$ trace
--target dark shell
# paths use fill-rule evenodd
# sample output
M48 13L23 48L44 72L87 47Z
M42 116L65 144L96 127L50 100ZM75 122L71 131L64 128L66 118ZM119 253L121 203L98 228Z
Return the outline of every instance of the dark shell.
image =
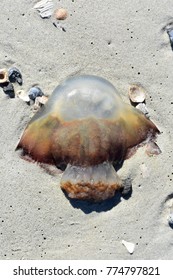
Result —
M44 94L40 88L36 86L34 87L32 87L29 91L28 95L31 100L35 101L36 97L39 97L40 95L40 97L44 95Z
M15 67L13 67L9 69L8 72L9 80L11 83L15 83L16 82L20 85L22 85L23 84L22 75L20 71Z
M13 84L11 83L7 83L7 84L3 86L3 90L5 94L9 96L10 98L14 98L15 97L15 93Z

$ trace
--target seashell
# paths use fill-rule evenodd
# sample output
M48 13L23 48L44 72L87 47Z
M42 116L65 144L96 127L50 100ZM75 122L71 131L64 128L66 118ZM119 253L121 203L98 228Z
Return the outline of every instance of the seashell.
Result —
M134 84L132 85L130 85L128 93L130 100L134 103L140 103L144 102L146 98L146 94L144 90L141 86Z
M148 156L159 155L161 153L161 149L159 147L154 141L151 141L147 143L146 148L146 152Z
M48 100L48 97L43 95L44 96L39 96L35 98L34 109L34 111L38 111L36 110L40 109L41 106L45 105Z
M147 116L148 116L149 112L147 108L145 103L141 103L137 104L136 108L141 111L141 112Z
M9 80L11 83L15 83L16 82L20 85L22 85L23 81L22 79L22 75L18 68L14 67L12 67L8 70L8 74Z
M9 82L4 86L3 85L3 90L5 94L9 96L10 98L14 98L15 97L15 93L13 84Z
M36 86L32 87L31 87L28 93L29 98L34 101L35 101L36 97L39 97L40 95L40 97L44 95L44 94L40 88Z
M171 212L168 217L168 223L171 228L173 228L173 212Z
M27 155L37 162L51 164L58 166L65 165L66 167L60 182L62 190L72 199L79 199L97 202L105 200L114 196L117 191L123 188L122 182L112 164L114 162L119 162L126 159L126 155L128 151L156 136L159 132L158 128L140 112L128 104L124 103L114 86L108 81L100 77L89 75L82 75L68 78L63 83L56 87L45 105L34 116L30 121L21 138L17 148L24 150ZM130 190L130 179L127 185Z
M167 29L167 33L169 37L170 43L172 49L173 51L173 26L171 26Z
M29 97L25 92L24 90L19 90L16 92L16 96L23 100L24 101L28 103L30 102L30 98Z
M126 247L127 251L131 254L133 254L135 248L135 244L130 242L128 242L124 240L122 240L122 244Z
M68 15L67 10L63 8L58 8L60 9L56 9L54 12L54 15L55 19L60 20L65 20L66 19Z
M8 71L5 69L0 69L0 85L4 84L4 83L8 82Z
M43 0L41 1L40 1L34 5L34 9L36 9L38 11L41 18L47 18L51 17L51 16L53 12L53 7L54 5L52 1L50 0Z
M45 105L48 100L48 97L44 95L43 96L39 96L35 98L38 100L38 101L40 105Z

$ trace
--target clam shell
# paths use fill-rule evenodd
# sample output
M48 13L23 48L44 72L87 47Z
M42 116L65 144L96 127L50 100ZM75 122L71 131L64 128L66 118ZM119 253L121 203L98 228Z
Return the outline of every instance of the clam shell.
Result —
M4 83L8 82L8 71L5 69L0 69L0 84L4 84Z
M144 90L141 86L134 84L132 85L130 85L128 93L130 100L135 103L140 103L144 102L146 98L146 94Z
M63 8L58 8L60 9L56 9L54 12L54 15L55 19L60 20L65 20L66 19L68 15L67 10Z
M133 254L135 248L135 244L130 242L128 242L124 240L122 240L122 244L126 247L127 251L131 254Z

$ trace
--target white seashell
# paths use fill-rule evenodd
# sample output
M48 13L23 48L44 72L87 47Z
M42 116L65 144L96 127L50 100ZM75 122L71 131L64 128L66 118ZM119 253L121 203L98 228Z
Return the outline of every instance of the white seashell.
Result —
M149 113L149 112L145 104L146 103L141 103L137 104L136 108L142 112L143 114L148 115Z
M43 0L41 1L40 1L37 3L36 4L34 7L34 9L36 9L39 13L42 18L47 18L51 17L51 16L53 13L53 7L54 5L52 1L50 0Z
M135 244L130 242L128 242L124 240L122 240L122 244L126 247L127 251L131 254L133 254L135 248Z
M141 86L134 84L132 85L130 85L128 93L130 100L135 103L140 103L144 102L146 98L146 94L144 90Z
M18 90L16 93L17 97L18 97L24 101L26 102L30 102L30 98L29 97L25 92L24 90Z

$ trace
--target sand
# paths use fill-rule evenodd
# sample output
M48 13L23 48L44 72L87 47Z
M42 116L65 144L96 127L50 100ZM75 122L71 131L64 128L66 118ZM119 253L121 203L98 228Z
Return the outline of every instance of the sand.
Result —
M132 178L132 195L127 199L121 199L118 195L108 203L94 204L87 202L72 202L68 200L60 189L59 184L61 175L51 175L47 173L35 163L25 161L15 152L15 148L25 127L33 113L33 108L18 98L10 99L0 90L0 207L0 259L173 259L173 231L168 224L167 220L173 200L173 148L172 144L173 122L173 80L172 76L173 62L173 53L170 46L169 39L164 27L173 20L172 1L149 1L127 0L122 2L117 0L96 1L57 1L53 1L56 7L65 7L70 15L61 24L65 31L53 25L51 19L42 19L33 7L37 1L19 0L14 1L6 0L1 0L0 5L1 14L0 43L0 68L18 67L22 73L24 82L22 87L15 86L15 91L19 88L27 91L34 83L41 87L44 92L49 95L53 90L64 78L77 74L95 74L108 79L115 85L125 102L129 103L127 94L129 85L133 83L139 83L144 87L147 93L146 103L151 118L161 131L157 141L162 152L159 156L149 157L145 154L145 148L140 148L134 156L126 161L118 173L121 178ZM121 243L122 239L136 244L134 252L131 256Z

